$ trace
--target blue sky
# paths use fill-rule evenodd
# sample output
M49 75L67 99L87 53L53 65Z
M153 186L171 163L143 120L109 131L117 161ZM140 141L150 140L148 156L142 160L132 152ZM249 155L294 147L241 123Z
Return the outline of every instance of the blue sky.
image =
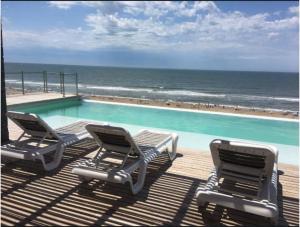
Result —
M279 71L298 71L299 53L299 15L298 2L294 1L254 2L219 1L211 2L206 1L184 2L117 2L80 2L43 1L37 2L2 2L2 13L5 61L10 62L19 62L65 64L94 65L138 67L205 69L228 70Z

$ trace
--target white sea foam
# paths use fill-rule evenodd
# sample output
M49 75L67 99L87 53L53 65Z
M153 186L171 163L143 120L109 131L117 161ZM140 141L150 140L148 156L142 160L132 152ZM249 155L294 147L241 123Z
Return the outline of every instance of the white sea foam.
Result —
M104 90L119 91L124 91L141 92L150 92L153 90L151 89L137 88L121 87L104 86L91 86L87 85L86 87L85 85L85 88L90 89Z
M291 97L281 97L265 96L248 95L229 95L229 97L238 98L238 99L253 100L278 100L290 102L299 102L299 98Z
M299 98L293 98L279 97L273 97L273 99L278 100L280 100L292 102L299 102Z
M84 87L86 88L89 89L106 90L115 91L120 91L139 92L144 92L156 94L162 94L174 96L190 96L209 97L224 97L227 95L223 94L218 94L204 93L191 91L183 90L158 90L164 88L162 87L158 88L160 89L142 88L138 88L122 87L102 86L94 86L88 85Z
M30 81L26 81L25 84L28 84L32 86L39 86L43 85L43 82L36 82ZM61 84L57 83L48 83L48 86L58 86Z
M175 96L190 96L207 97L224 97L227 95L223 94L216 94L206 93L190 91L182 90L167 90L163 91L159 90L154 90L151 92L158 94L163 94Z

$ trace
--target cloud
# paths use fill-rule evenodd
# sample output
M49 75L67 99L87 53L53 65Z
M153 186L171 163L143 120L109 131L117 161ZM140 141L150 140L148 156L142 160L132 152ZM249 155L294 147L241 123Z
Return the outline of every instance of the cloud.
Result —
M137 19L119 18L117 14L107 15L103 15L99 10L96 14L92 14L87 16L85 20L89 26L93 28L94 29L93 31L97 34L108 34L113 35L117 33L128 32L135 32L137 31L139 26L138 25L139 21Z
M299 7L297 6L291 6L293 7L289 7L289 12L295 14L299 14Z
M12 48L20 48L38 46L62 49L91 50L102 48L126 48L135 50L156 51L215 51L233 48L242 51L259 47L263 49L283 39L283 34L290 34L297 31L299 18L295 11L295 7L291 7L287 10L294 13L279 19L272 19L269 13L261 13L249 15L239 11L229 12L224 12L213 2L204 1L186 2L173 2L169 1L157 2L124 1L104 2L83 1L67 2L54 1L49 3L50 6L66 10L76 6L93 7L96 11L85 16L84 21L87 26L83 29L58 28L45 31L15 31L11 30L5 32L6 45Z
M193 6L191 7L187 7L186 8L187 4L184 4L185 7L182 7L179 11L177 7L177 15L185 16L190 17L196 16L197 12L202 11L214 12L218 12L220 11L218 7L217 7L215 3L207 1L200 1L202 2L195 1Z
M114 10L121 10L129 14L135 15L139 14L143 14L148 16L152 16L159 17L167 14L171 12L175 13L179 16L183 16L190 17L194 16L200 11L219 11L219 10L215 3L210 1L196 1L192 3L190 2L168 1L112 1L108 2L102 1L50 1L48 4L53 7L56 7L60 9L69 9L75 6L85 6L97 8L102 10L103 12L110 13Z
M60 9L69 9L73 6L78 4L77 2L73 1L50 1L49 4L51 6L56 7Z
M3 16L2 17L2 24L4 25L11 24L11 22L7 17Z
M96 7L103 7L106 3L102 1L49 1L48 4L52 7L56 7L60 9L69 9L75 6L79 6Z
M270 38L276 37L280 34L277 32L271 32L269 33L268 34L269 39Z
M35 47L41 47L62 49L79 50L92 50L96 48L101 47L95 43L95 39L91 37L89 32L84 31L80 28L76 29L50 29L52 30L38 32L34 31L4 31L3 36L6 48L18 48L25 49L23 48L29 49Z

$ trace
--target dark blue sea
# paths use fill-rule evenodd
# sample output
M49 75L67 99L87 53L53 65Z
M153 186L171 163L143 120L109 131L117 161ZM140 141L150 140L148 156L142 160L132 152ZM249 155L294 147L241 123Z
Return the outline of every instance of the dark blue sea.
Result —
M262 72L228 71L194 70L163 69L129 68L92 66L66 65L34 64L23 63L5 63L6 79L6 87L21 87L21 79L20 74L9 74L12 72L17 72L24 71L25 88L29 90L34 90L41 89L43 82L43 77L41 73L29 73L32 72L40 72L44 70L48 72L48 85L50 90L58 90L60 78L58 74L51 74L50 72L78 73L79 81L79 93L89 95L104 95L128 97L193 102L220 104L238 106L252 107L269 109L299 111L299 78L298 73L276 72ZM67 74L65 77L66 88L66 92L74 92L75 77Z

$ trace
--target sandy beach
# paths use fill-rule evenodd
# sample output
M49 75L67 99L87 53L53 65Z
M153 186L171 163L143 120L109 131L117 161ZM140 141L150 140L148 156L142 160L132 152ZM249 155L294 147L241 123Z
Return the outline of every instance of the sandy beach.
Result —
M125 97L107 96L86 96L84 97L94 100L114 102L123 103L136 104L154 106L167 107L188 109L207 111L230 113L238 114L253 115L259 116L276 117L294 119L299 119L299 112L283 111L277 111L264 109L250 108L237 106L215 105L216 104L200 103L179 102L173 101L165 101L145 99L129 98Z
M124 103L153 106L166 107L197 110L218 112L240 114L251 115L272 117L276 117L292 119L299 119L299 112L285 111L279 111L264 109L256 108L252 108L237 106L219 105L208 103L200 103L182 102L172 101L156 100L137 98L124 97L112 96L101 96L97 95L97 96L90 95L88 96L82 96L92 100L107 101L111 102ZM11 87L7 87L6 92L7 96L22 96L22 90L18 89L15 89ZM25 90L25 94L37 94L42 93L41 91L31 90Z

